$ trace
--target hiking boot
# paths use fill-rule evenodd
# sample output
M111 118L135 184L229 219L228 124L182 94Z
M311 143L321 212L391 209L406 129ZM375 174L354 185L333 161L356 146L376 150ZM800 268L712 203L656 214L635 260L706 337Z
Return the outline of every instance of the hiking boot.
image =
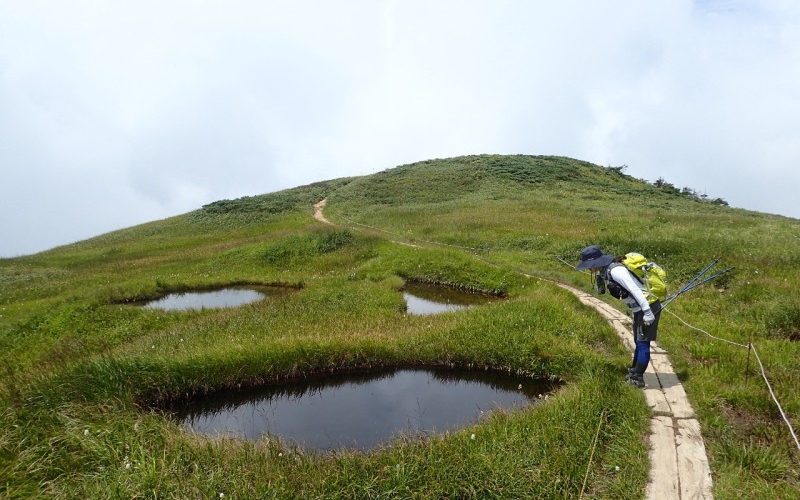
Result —
M635 373L631 373L627 378L626 376L626 382L638 388L645 388L645 383L642 374Z

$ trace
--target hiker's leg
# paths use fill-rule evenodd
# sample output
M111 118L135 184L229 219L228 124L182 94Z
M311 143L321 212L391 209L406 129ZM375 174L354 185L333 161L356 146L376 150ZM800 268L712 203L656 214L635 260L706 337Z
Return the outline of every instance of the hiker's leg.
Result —
M638 375L642 376L646 370L650 360L650 340L641 340L636 342L636 350L637 354L635 362L634 372Z
M643 319L643 313L640 311L634 314L634 335L635 341L634 372L639 375L643 375L646 370L650 360L650 342L655 340L657 336L658 323L660 318L661 306L660 302L657 301L650 305L655 317L655 321L649 325L645 325Z
M636 360L640 349L640 346L634 340L635 346L631 363L630 364L629 368L632 369L634 368L636 364Z
M643 322L643 311L638 311L633 314L633 334L635 347L632 361L627 381L633 385L640 388L645 387L643 375L646 370L650 357L650 346L649 340L646 340L645 326Z

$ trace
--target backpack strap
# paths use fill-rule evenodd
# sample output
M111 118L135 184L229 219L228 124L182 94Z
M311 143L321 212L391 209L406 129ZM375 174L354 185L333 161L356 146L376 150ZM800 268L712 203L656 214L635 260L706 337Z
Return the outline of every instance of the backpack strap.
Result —
M605 268L604 275L608 290L611 295L618 299L626 299L629 295L628 291L620 284L614 280L611 274L611 270L617 267L627 267L622 264L617 262L613 262Z
M635 278L635 280L641 284L645 284L642 278L641 278L626 265L622 263L614 262L607 267L607 279L611 279L610 272L614 267L624 267L629 273L629 274Z

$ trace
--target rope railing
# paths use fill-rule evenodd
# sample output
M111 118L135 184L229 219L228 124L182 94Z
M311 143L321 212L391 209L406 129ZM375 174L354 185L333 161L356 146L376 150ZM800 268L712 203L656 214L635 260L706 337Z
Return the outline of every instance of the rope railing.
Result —
M574 265L557 256L554 256L554 258L562 263L566 266L570 268L574 271L580 272L586 274L592 274L588 271L582 270L577 270Z
M745 344L740 343L713 335L706 331L690 324L669 310L665 310L689 328L703 333L713 339L727 343L739 347L752 349L756 359L759 365L762 377L769 391L771 397L778 409L783 420L787 426L792 437L799 451L800 451L800 441L791 423L777 398L767 377L764 366L753 343ZM483 249L449 244L416 238L412 238L380 228L352 221L340 215L345 220L351 224L365 227L398 237L412 241L479 252L486 252L488 255L488 249ZM552 283L559 284L559 282L510 266L512 270L523 275ZM574 266L565 261L557 256L555 258L574 270ZM498 264L491 262L487 259L478 257L482 261L499 268Z
M764 366L761 360L755 345L751 344L752 350L759 365L761 373L771 396L778 408L782 418L786 424L795 443L800 452L800 442L792 425L776 397L769 381L766 375Z
M790 421L786 415L780 403L775 395L767 376L766 372L755 345L751 342L747 344L744 344L715 336L704 330L688 323L671 311L667 310L668 312L686 326L690 328L703 333L713 339L721 341L739 347L751 349L759 365L762 377L769 391L771 397L778 409L782 418L787 426L792 437L799 451L800 451L800 442L794 429Z
M734 345L739 347L748 348L748 345L736 342L730 340L715 336L704 330L689 324L670 310L665 311L673 316L686 326L697 331L699 331L714 339Z

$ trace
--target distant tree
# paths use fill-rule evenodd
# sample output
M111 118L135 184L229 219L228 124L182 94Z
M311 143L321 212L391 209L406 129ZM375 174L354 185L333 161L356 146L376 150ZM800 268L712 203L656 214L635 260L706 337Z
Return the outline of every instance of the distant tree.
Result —
M673 194L680 194L681 191L672 184L668 182L661 177L660 177L652 184L656 187L666 192Z
M614 166L609 165L608 164L607 169L617 174L623 175L625 170L628 168L628 164L622 164L624 165Z
M662 177L652 182L653 186L667 193L679 195L693 198L697 200L723 206L729 206L728 202L721 198L708 199L709 197L706 193L702 193L687 186L679 189Z

